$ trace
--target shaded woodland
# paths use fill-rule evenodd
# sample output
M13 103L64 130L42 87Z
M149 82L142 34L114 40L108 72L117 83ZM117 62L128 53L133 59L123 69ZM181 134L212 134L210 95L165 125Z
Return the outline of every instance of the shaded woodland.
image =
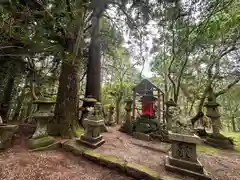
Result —
M53 134L68 137L79 136L81 127L81 97L92 96L103 104L105 113L110 105L114 106L116 111L115 120L120 125L124 114L124 101L132 92L132 87L141 81L144 77L144 68L149 68L153 76L148 78L164 91L165 100L172 98L179 108L180 119L184 121L189 120L209 126L210 121L205 115L204 103L208 100L209 94L213 94L215 99L220 105L220 109L222 130L233 132L240 131L240 53L239 48L240 4L239 0L197 0L186 2L179 1L111 0L94 1L86 0L75 1L69 0L64 1L44 0L11 1L5 0L0 3L1 17L0 36L0 94L1 110L0 114L4 122L11 123L33 123L32 114L36 108L32 102L39 97L46 97L55 101L54 118L50 123L54 128ZM36 91L36 98L32 92L34 87Z

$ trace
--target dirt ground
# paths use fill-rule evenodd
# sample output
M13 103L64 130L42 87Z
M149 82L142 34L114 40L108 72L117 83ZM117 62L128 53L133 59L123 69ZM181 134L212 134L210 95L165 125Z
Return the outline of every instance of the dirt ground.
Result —
M115 127L113 128L109 128L109 133L104 133L104 137L106 142L103 146L99 147L96 151L100 152L107 155L115 155L123 158L130 161L136 162L151 168L161 173L161 175L166 175L186 180L190 180L191 178L178 175L174 173L166 172L164 166L164 161L170 146L169 144L156 141L157 142L147 142L138 140L116 130L120 127ZM240 180L240 154L232 153L228 152L218 153L212 154L199 152L198 155L200 161L208 172L213 180Z
M91 162L80 157L73 156L73 154L62 151L35 152L28 152L24 147L24 143L16 145L8 151L0 153L0 180L114 180L133 180L133 178L128 177L115 171L97 165Z
M62 151L34 152L28 152L25 147L26 139L15 138L14 147L5 152L0 153L0 180L78 180L133 180L133 179L117 172L97 165L80 157L73 156L72 154ZM166 175L184 180L191 180L191 178L172 173L165 171L164 162L167 152L170 148L170 144L158 142L158 141L149 142L138 140L118 131L119 126L113 128L109 128L109 132L103 134L106 141L104 145L95 150L101 153L108 155L115 155L124 159L144 165L153 169L161 173L162 176ZM199 159L209 173L213 180L240 180L240 154L222 151L218 153L198 153Z

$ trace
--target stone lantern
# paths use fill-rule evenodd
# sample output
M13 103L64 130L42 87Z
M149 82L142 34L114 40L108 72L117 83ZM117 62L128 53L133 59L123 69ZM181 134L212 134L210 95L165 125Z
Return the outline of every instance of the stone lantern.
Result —
M108 111L108 120L107 124L111 126L115 125L116 123L114 120L113 116L115 107L112 105L110 105Z
M131 98L129 98L125 100L126 105L125 106L125 110L126 112L125 117L125 121L123 125L120 129L120 131L131 134L133 130L133 124L131 116L131 113L133 101Z
M102 135L101 134L102 130L102 126L104 126L104 120L101 115L101 104L102 103L98 102L94 105L94 109L93 112L90 111L87 117L82 121L84 121L85 129L84 134L78 139L76 140L80 143L84 144L93 148L99 147L101 145L105 142Z
M52 111L53 105L54 107L55 102L51 101L47 99L40 99L42 100L37 100L33 103L37 105L37 111L33 114L33 118L36 119L37 123L36 129L32 137L29 141L29 148L32 149L47 147L55 143L55 138L51 136L48 135L48 121L54 117L54 113Z
M220 129L221 125L219 109L218 108L220 105L215 101L208 101L205 105L207 111L206 114L211 120L212 124L212 130L213 132L212 136L207 137L206 142L207 144L212 146L215 147L226 149L234 149L234 147L233 143L230 138L226 137L220 133Z
M172 123L174 114L174 110L173 108L177 106L175 102L171 99L165 103L166 105L166 112L167 128L168 130L172 130Z
M220 124L221 126L220 118L220 114L218 108L218 106L221 106L216 102L212 101L208 101L205 105L207 111L206 112L207 118L208 116L211 120L212 124L213 135L215 136L219 136L220 134Z

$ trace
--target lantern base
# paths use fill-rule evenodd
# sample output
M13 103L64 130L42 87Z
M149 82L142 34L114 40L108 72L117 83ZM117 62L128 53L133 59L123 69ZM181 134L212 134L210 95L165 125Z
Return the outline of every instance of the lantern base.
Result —
M54 143L56 142L54 141L56 141L54 137L50 136L44 136L46 137L34 138L29 139L28 143L28 147L31 149L35 149L48 146Z
M83 135L78 139L77 138L77 142L81 143L88 146L92 148L96 148L100 146L105 143L105 141L102 136L103 135L101 135L97 137L91 137Z
M168 157L167 155L167 157L165 161L165 166L166 170L173 172L174 172L191 177L198 179L205 180L211 180L211 179L207 174L207 173L204 169L201 163L197 160L197 162L192 162L180 159L174 158L172 156L170 152Z

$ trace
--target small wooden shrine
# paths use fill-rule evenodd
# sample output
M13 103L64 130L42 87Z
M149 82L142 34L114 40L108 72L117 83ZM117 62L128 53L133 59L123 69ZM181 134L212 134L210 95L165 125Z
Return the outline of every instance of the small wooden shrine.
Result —
M136 99L139 95L140 97L140 101L142 105L142 115L140 116L155 116L154 110L154 106L157 101L157 103L156 108L157 106L157 111L156 116L159 121L161 120L164 121L164 113L160 113L163 112L164 112L164 94L162 90L157 87L147 79L143 79L139 84L134 87L133 88L133 104L132 109L133 114L132 115L133 119L135 119Z

